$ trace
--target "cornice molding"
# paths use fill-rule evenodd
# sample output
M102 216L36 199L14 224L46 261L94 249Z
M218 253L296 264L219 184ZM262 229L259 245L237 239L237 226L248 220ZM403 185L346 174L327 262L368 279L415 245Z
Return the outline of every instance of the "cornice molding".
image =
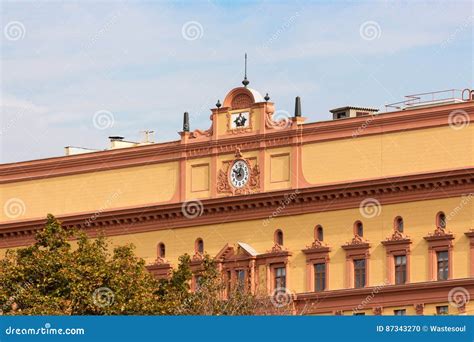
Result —
M463 287L472 295L474 295L474 278L463 278L450 280L413 283L401 285L382 285L357 289L345 289L317 292L297 293L295 300L296 308L298 314L332 313L334 311L351 311L359 307L362 302L376 290L378 295L374 297L372 301L359 310L367 310L382 306L386 307L393 306L406 306L415 303L429 304L446 302L450 290L455 287Z
M57 217L67 229L76 227L84 230L93 236L102 231L107 235L121 235L166 229L189 227L221 223L229 219L229 213L233 213L231 220L234 222L268 218L284 202L286 208L280 212L280 216L286 216L354 208L358 208L362 200L368 197L376 198L382 205L459 196L474 192L474 168L447 171L388 178L381 178L350 183L326 185L299 189L297 196L289 196L296 190L287 190L202 200L202 211L201 215L191 219L184 216L181 203L157 204L102 211L99 216L94 212L82 213ZM37 219L9 222L0 224L0 248L23 245L33 241L34 233L44 225L46 219Z
M462 103L378 114L376 115L304 124L297 127L256 134L244 134L237 136L222 137L217 140L203 140L182 142L177 141L77 155L44 159L0 165L0 184L6 183L100 171L105 171L127 167L131 167L168 162L176 162L184 159L199 158L210 156L233 153L238 146L243 151L256 151L267 148L289 146L339 139L354 138L354 134L357 130L357 137L394 132L445 126L449 124L449 114L454 110L464 110L468 115L470 121L474 121L474 101ZM302 140L294 138L302 136Z

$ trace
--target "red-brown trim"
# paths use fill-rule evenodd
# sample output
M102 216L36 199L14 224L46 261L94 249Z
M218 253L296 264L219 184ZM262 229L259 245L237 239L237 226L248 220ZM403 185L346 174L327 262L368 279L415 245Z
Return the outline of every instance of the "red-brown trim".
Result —
M395 284L395 272L394 257L404 255L406 256L406 283L410 283L410 273L411 275L410 266L411 261L410 252L410 246L412 242L410 238L405 235L397 230L394 230L393 234L388 238L382 242L386 250L386 266L387 274L386 279L389 284Z
M252 140L247 134L225 137L193 140L185 139L178 141L96 152L92 153L27 161L0 165L0 183L6 183L101 171L159 163L231 153L239 146L243 151L260 150L265 147L283 147L339 139L353 138L354 131L358 132L357 137L418 129L423 129L449 125L448 117L453 110L463 110L469 115L469 121L474 121L474 102L470 101L457 104L443 105L427 108L386 113L374 115L369 125L362 130L358 130L366 121L367 117L358 117L341 120L319 122L299 125L300 129L291 129L267 131L263 133L252 134Z
M146 268L156 279L164 279L169 277L172 271L172 266L169 262L162 258L158 257L155 263L150 265L147 265Z
M331 249L321 241L316 238L311 246L307 246L307 248L302 250L306 257L306 288L308 292L315 291L314 266L316 264L324 263L326 266L325 287L325 291L329 289L329 260L330 262L329 254Z
M448 279L452 279L453 275L453 245L454 235L450 232L438 227L433 232L424 237L428 244L428 248L429 254L428 258L429 266L429 279L433 281L437 281L437 273L436 269L437 261L437 252L441 252L445 251L448 252Z
M284 202L286 208L278 215L286 216L354 208L358 208L362 199L373 196L383 205L405 202L428 200L460 196L474 192L474 168L469 168L440 172L427 173L400 177L382 178L345 184L335 184L299 189L297 196L290 196L294 190L286 190L255 194L202 200L203 208L201 216L189 219L182 213L182 203L158 204L102 211L99 216L91 212L60 216L58 217L66 228L79 227L93 236L103 231L107 236L128 234L174 228L198 226L224 222L229 220L229 212L233 213L232 222L269 218ZM34 233L44 225L45 219L16 221L0 224L0 248L18 246L31 243L34 238ZM239 212L246 213L238 216Z
M470 276L473 277L474 277L474 229L471 229L471 230L465 233L465 236L469 239L470 245L469 243L470 250L470 254L469 258L470 262Z
M260 265L265 265L265 270L266 274L264 278L266 279L266 291L269 295L275 290L273 282L274 283L275 269L279 267L285 267L286 279L286 287L289 288L289 282L290 280L288 263L292 253L276 243L270 250L263 254L257 255L256 263L257 273L257 279L261 279L258 274Z
M336 312L351 311L356 309L364 302L368 303L360 310L382 307L385 308L418 305L417 314L423 314L423 308L425 304L448 303L448 294L451 289L455 287L463 287L468 291L471 297L474 296L474 278L465 278L460 279L431 282L423 282L400 285L384 285L355 289L346 289L318 292L302 293L296 294L295 305L297 314L332 314ZM367 302L367 298L372 299Z
M354 260L365 259L365 287L369 286L369 271L370 247L370 243L359 236L355 235L353 239L341 247L345 250L346 254L346 265L345 280L346 288L355 288L354 279Z

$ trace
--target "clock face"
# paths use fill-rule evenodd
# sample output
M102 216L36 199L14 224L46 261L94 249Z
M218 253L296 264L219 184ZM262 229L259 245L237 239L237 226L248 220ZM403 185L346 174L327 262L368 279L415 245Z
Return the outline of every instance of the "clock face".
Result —
M249 168L248 164L244 160L238 159L233 164L230 170L230 181L233 187L237 188L241 188L243 187L248 183L249 179Z

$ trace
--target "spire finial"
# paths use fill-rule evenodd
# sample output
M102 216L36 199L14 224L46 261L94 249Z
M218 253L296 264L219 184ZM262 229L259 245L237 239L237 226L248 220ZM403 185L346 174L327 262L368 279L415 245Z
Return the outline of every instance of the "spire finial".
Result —
M247 53L245 53L245 64L244 81L243 79L242 83L246 88L249 83L248 79L247 78Z

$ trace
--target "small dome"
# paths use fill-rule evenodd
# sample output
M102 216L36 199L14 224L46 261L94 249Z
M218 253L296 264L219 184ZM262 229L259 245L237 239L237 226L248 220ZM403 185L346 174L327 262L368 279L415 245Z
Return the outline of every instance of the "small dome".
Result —
M260 102L264 102L265 101L261 94L257 91L251 88L247 88L252 94L254 98L254 102L256 103Z
M265 101L261 94L257 91L253 89L245 87L238 87L231 90L226 96L224 100L223 107L229 107L235 109L239 109L251 107L250 106L255 103L263 102Z

